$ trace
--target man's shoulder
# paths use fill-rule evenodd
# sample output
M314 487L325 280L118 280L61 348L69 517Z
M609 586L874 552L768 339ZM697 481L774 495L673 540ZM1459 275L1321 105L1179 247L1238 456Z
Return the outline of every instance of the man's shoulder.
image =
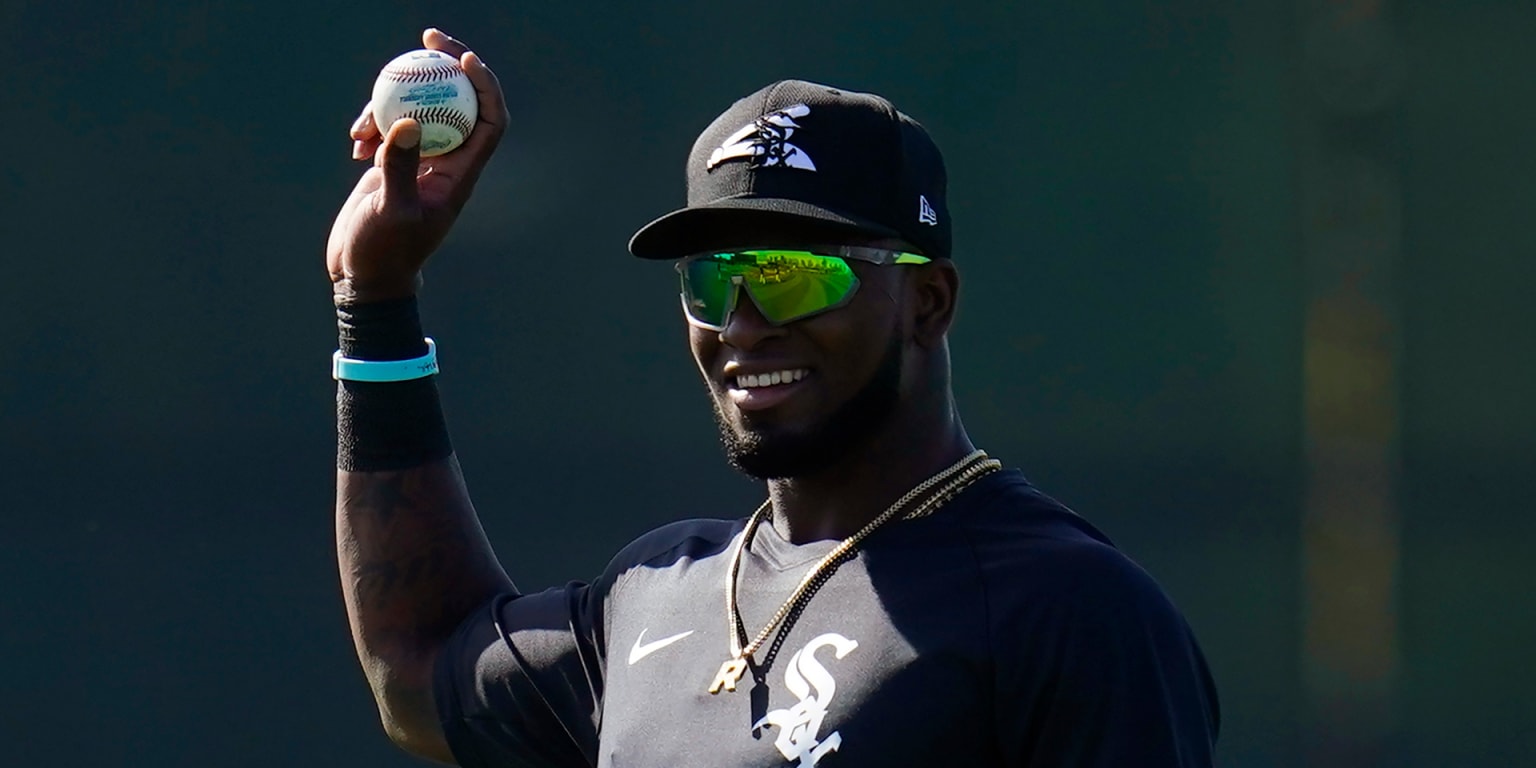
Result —
M1163 600L1161 589L1144 569L1113 543L1109 537L1076 512L1031 484L1020 472L998 472L992 482L978 491L955 516L984 580L1006 591L1024 590L1033 597L1075 602L1087 599L1095 603L1148 599Z
M608 572L616 577L636 567L667 568L688 561L695 561L723 554L744 524L744 520L704 519L688 519L668 523L642 534L619 551L609 564Z
M1003 470L985 478L951 503L951 508L946 515L971 538L1018 547L1073 550L1080 548L1091 550L1115 547L1110 538L1066 505L1037 488L1019 470Z

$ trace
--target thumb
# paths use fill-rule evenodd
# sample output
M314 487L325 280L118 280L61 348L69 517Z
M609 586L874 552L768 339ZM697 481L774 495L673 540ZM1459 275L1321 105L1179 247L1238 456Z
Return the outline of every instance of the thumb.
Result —
M376 161L383 171L383 195L385 208L414 208L418 203L417 180L421 134L421 124L412 118L403 118L393 123L385 137Z

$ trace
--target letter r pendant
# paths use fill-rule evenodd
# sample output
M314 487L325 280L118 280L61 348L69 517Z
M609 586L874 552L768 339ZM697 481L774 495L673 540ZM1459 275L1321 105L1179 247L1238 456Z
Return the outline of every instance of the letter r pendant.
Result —
M712 694L717 694L722 688L727 691L734 692L737 684L746 669L747 664L744 658L737 657L730 659L723 663L708 690Z

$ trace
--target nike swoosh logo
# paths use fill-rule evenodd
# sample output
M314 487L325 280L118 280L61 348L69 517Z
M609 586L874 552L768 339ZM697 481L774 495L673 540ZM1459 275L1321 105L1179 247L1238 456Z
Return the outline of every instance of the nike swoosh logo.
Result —
M628 664L633 665L645 657L692 634L694 630L691 630L653 641L651 643L641 644L647 630L643 629L629 653Z

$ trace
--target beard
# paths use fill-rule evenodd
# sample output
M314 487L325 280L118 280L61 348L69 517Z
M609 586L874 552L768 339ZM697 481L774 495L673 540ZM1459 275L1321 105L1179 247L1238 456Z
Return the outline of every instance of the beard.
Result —
M814 474L832 465L879 431L891 417L899 402L904 346L898 334L894 334L872 378L858 392L823 421L804 429L734 427L724 411L720 399L712 396L713 410L727 459L733 468L749 476L762 480L788 478Z

